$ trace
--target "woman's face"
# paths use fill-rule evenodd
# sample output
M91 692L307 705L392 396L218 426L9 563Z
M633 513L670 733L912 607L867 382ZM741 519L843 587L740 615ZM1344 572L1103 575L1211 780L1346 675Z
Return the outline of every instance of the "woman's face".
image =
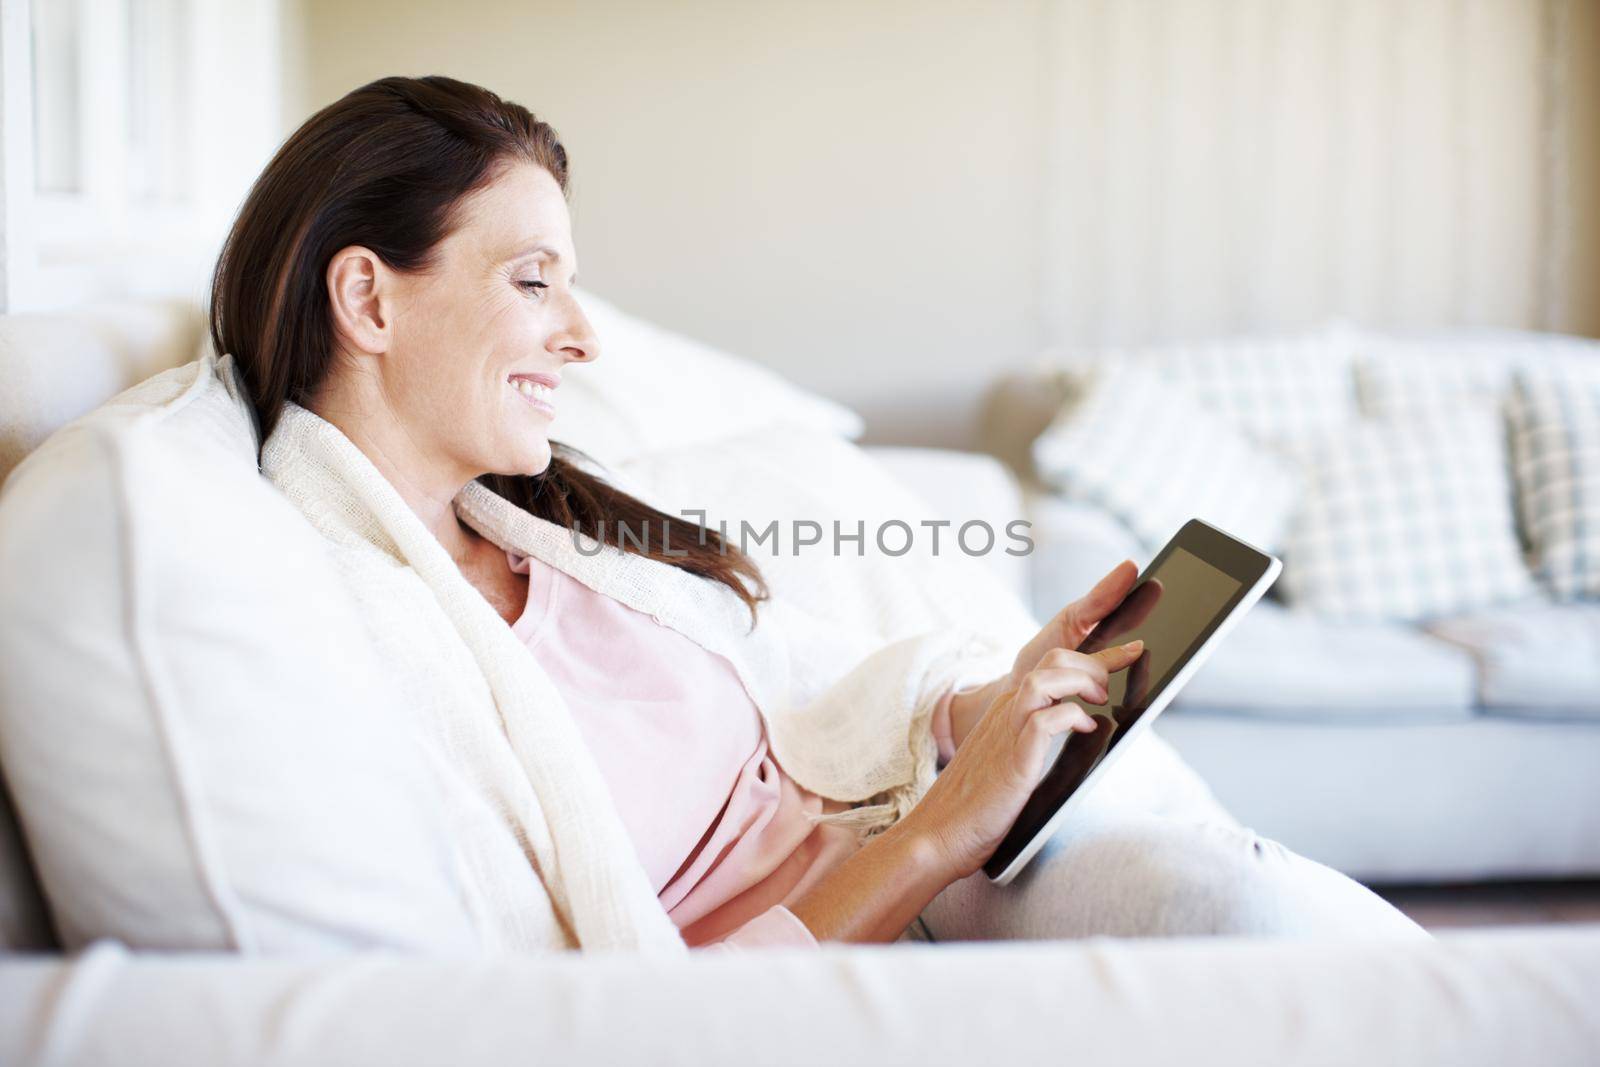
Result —
M387 417L397 421L410 451L427 456L463 482L484 473L537 474L549 466L551 425L560 407L559 385L567 363L596 359L599 346L573 294L576 265L568 207L559 186L545 168L521 162L504 167L492 181L459 204L455 230L436 247L430 267L413 273L382 272L376 283L382 290L387 345L375 365Z

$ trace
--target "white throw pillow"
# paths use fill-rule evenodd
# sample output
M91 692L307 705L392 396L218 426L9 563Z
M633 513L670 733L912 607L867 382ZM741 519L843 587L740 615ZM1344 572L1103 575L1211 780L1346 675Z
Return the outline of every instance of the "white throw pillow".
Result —
M1289 602L1328 617L1352 621L1415 620L1532 598L1537 591L1522 559L1514 522L1502 419L1492 410L1477 409L1416 418L1397 424L1371 423L1334 435L1307 469L1308 488L1286 545L1283 586Z
M1538 578L1559 598L1600 597L1600 358L1587 363L1527 370L1518 374L1509 407L1520 511L1524 530L1532 544Z
M1265 550L1277 549L1300 487L1294 466L1255 444L1180 388L1167 383L1155 369L1124 362L1087 375L1032 449L1038 477L1070 498L1101 506L1122 521L1150 548L1160 548L1186 521L1197 517Z
M317 534L257 471L255 427L228 360L205 359L158 375L59 431L17 468L0 498L0 760L62 941L69 950L105 936L146 949L281 952L371 947L449 950L475 944L437 799L437 783L409 720L412 712L388 682Z
M554 401L556 413L551 432L554 439L584 451L605 466L614 466L667 449L709 443L770 426L796 425L851 439L861 436L862 419L847 408L795 386L759 364L716 349L626 313L587 291L579 299L600 341L600 356L593 363L568 366Z

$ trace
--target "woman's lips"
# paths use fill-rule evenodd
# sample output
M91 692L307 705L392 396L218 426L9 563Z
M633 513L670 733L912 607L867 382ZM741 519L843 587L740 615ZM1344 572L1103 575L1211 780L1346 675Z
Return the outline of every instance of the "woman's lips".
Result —
M553 403L553 394L560 381L548 375L538 374L515 374L507 377L507 383L524 400L536 408L551 416L555 414Z

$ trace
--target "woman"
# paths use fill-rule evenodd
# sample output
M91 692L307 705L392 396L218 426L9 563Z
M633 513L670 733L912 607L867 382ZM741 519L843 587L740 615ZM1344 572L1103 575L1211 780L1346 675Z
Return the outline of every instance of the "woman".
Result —
M381 645L416 697L418 725L438 758L471 906L488 944L642 948L893 940L908 931L939 937L1330 931L1415 934L1416 928L1361 887L1217 817L1194 824L1131 811L1065 835L1013 886L997 890L976 873L1016 817L1056 735L1097 728L1080 703L1104 703L1108 676L1138 658L1138 643L1087 656L1071 651L1133 584L1134 567L1123 563L978 685L962 685L994 651L969 636L931 632L846 663L779 598L767 598L757 566L710 531L660 513L614 488L549 439L562 379L600 351L574 293L577 260L566 202L568 159L553 130L519 106L456 80L389 78L359 89L311 118L282 148L250 193L217 267L212 296L212 340L242 368L262 427L264 470L328 537ZM596 537L619 521L665 531L669 538L578 552L577 531Z

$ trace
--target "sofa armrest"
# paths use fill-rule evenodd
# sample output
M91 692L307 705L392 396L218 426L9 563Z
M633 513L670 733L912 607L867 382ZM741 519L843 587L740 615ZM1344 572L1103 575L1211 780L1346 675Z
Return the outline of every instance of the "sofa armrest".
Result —
M1001 375L984 394L979 418L979 445L988 453L997 457L1024 479L1034 477L1032 448L1035 440L1050 425L1069 395L1068 381L1056 370L1042 363L1034 368Z
M1015 477L995 458L978 453L918 447L869 446L863 450L887 470L890 475L928 504L936 516L958 525L974 519L987 522L996 534L995 548L977 559L1025 603L1029 602L1027 557L1009 555L1003 550L1013 543L1007 536L1007 524L1025 517L1023 499Z
M803 1064L1165 1063L1212 1064L1404 1063L1410 1065L1592 1064L1600 1050L1600 1020L1591 1009L1600 981L1600 926L1457 933L1438 940L1323 942L1267 939L1178 939L775 950L651 960L621 955L434 960L379 954L295 961L209 955L137 957L105 944L76 959L14 957L0 964L0 1063L135 1064L381 1063L387 1067L586 1063Z

